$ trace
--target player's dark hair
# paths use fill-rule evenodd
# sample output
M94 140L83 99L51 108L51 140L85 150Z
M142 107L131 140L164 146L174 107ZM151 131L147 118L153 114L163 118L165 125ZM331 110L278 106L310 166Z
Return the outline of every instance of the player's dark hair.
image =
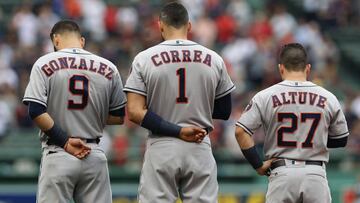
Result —
M71 32L75 33L79 35L80 38L81 34L80 28L77 23L71 20L61 20L55 24L51 30L50 35L51 40L53 40L54 34L62 34L66 32Z
M304 71L305 68L307 63L307 54L305 49L301 44L297 43L290 43L283 46L280 52L279 59L279 63L284 65L287 70L292 71Z
M170 26L172 26L178 29L184 26L185 25L189 22L189 18L188 13L186 9L182 4L176 2L172 2L167 4L163 7L162 8L160 12L160 17L159 15L160 21L161 21Z

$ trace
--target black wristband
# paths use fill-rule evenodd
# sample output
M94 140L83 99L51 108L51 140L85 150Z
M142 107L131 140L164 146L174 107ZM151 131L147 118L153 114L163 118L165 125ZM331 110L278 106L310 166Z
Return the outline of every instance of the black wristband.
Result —
M260 168L263 164L263 162L260 157L257 151L255 146L254 146L250 148L245 150L242 150L242 152L247 160L252 166L255 170L256 169Z
M58 126L54 123L53 127L50 129L44 132L48 137L48 144L51 144L56 145L60 147L64 148L65 145L69 138L67 135L68 134L64 131Z
M177 125L164 120L161 117L154 113L148 110L143 119L141 126L149 130L154 134L178 138L180 134L181 128L181 127Z

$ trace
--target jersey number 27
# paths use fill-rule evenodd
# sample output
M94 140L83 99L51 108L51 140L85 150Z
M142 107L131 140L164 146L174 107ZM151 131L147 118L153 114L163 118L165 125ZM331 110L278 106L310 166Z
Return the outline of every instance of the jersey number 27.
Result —
M298 121L299 119L297 115L293 113L289 113L287 112L285 113L278 113L278 122L282 122L286 120L290 120L291 125L289 126L281 126L277 131L277 143L279 147L297 147L298 145L297 141L285 141L283 137L284 133L294 134L298 128ZM312 148L313 146L313 139L317 128L321 118L321 114L319 113L301 113L300 116L300 121L301 121L300 125L308 120L312 120L312 123L305 140L302 142L301 147L304 148Z

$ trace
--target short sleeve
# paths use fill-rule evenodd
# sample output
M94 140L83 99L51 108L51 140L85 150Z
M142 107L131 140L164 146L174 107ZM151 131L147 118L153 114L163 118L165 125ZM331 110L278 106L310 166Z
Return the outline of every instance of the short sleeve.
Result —
M121 77L118 71L116 69L115 73L116 72L115 76L112 79L112 90L111 95L109 108L109 112L112 111L114 111L125 107L127 101L125 93L123 91L123 86L122 82Z
M259 107L260 106L255 97L249 102L249 103L246 107L241 116L237 122L236 125L244 129L248 134L253 135L256 130L260 128L262 124L261 121L262 121L260 112Z
M330 120L329 133L329 138L334 139L340 139L348 136L349 134L347 123L345 117L345 116L338 101L336 99L336 103L331 121Z
M47 90L48 86L47 77L41 70L39 66L35 65L37 64L35 63L32 69L30 76L29 82L26 88L25 93L23 99L23 103L27 105L29 101L30 102L35 102L43 105L47 108Z
M133 61L130 73L125 85L124 91L127 92L132 92L140 94L146 96L147 94L145 82L143 77L144 73L141 70L144 68L140 65L138 57L135 57L134 61Z
M216 88L216 94L215 99L221 98L222 97L228 94L234 90L235 88L235 86L231 80L230 76L229 76L227 71L226 66L223 60L221 60L220 70L219 72L220 76L220 80Z

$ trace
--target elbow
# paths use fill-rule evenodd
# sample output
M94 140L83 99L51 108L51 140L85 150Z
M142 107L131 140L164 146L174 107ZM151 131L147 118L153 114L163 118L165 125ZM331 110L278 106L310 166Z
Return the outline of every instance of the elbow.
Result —
M138 115L137 111L131 108L128 108L127 111L127 116L130 121L135 123L139 123L139 120L137 115Z

